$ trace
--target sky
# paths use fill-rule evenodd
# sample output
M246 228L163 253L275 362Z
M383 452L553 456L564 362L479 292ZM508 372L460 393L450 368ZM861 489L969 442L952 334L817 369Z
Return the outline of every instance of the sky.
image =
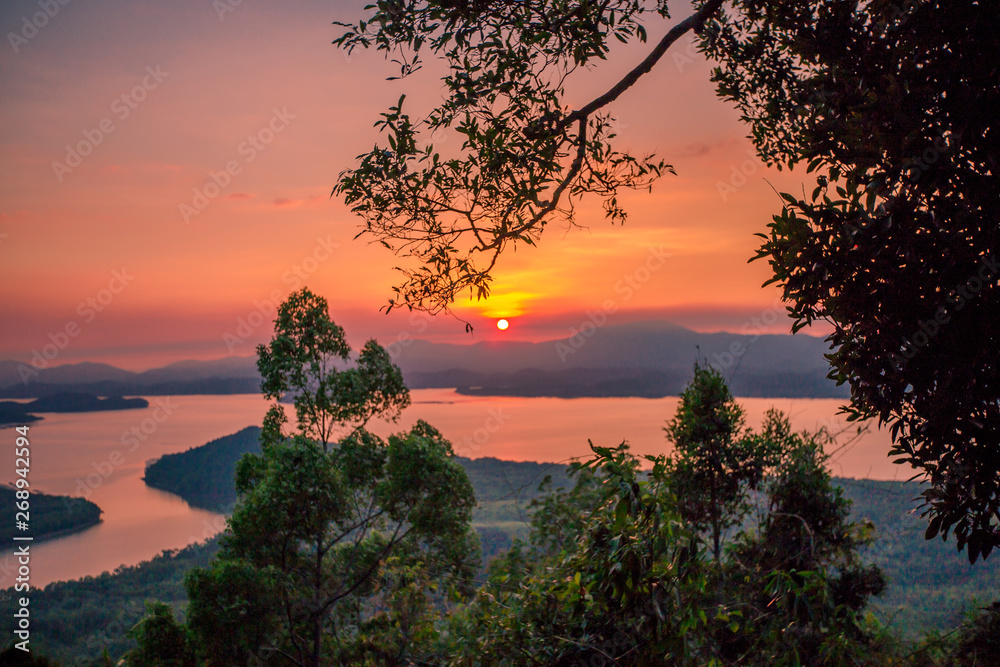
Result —
M257 344L269 340L275 305L303 285L328 299L332 315L354 346L373 336L385 345L406 336L461 343L501 339L534 341L567 337L584 322L662 319L700 331L789 332L778 288L760 286L771 276L766 261L748 263L771 216L781 210L777 191L801 191L804 174L765 168L755 156L737 111L714 95L709 66L685 38L613 106L621 148L660 155L676 168L649 191L623 197L630 218L623 227L606 223L598 200L583 201L580 229L547 228L537 248L520 248L500 259L490 300L456 302L455 313L475 326L471 336L455 317L384 311L400 260L382 247L356 238L360 222L331 192L338 175L380 139L374 121L405 92L412 111L429 110L443 95L433 65L404 81L387 81L397 70L379 54L356 51L349 57L330 43L344 31L332 22L361 19L366 1L152 0L148 1L8 0L0 10L0 281L0 359L29 360L44 349L51 365L91 360L139 371L180 360L252 354ZM650 44L616 49L609 60L571 82L570 104L579 105L604 91L644 56ZM666 32L669 22L648 22L651 42ZM494 326L500 316L511 323L503 333ZM690 9L677 3L672 13L683 18Z

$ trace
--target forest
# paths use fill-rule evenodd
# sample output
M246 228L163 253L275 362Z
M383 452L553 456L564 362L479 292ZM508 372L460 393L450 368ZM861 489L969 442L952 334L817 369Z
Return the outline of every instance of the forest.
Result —
M697 363L675 413L664 426L672 454L637 458L624 443L610 447L591 444L593 457L568 465L459 459L438 431L424 421L385 440L364 429L369 418L397 415L409 402L409 393L384 349L370 340L347 368L330 362L352 355L323 298L302 289L280 307L273 341L258 350L264 394L275 401L263 424L175 456L161 469L160 484L230 509L223 537L132 567L35 591L38 647L64 664L100 664L121 658L129 665L270 664L555 664L809 664L985 665L996 653L997 611L983 594L998 590L998 571L992 562L971 564L945 542L926 542L912 502L921 489L913 484L832 479L825 465L830 433L793 433L786 417L773 410L758 431L747 429L742 409L717 370ZM203 492L215 484L234 488L235 500ZM288 395L294 410L293 431L281 400Z
M949 631L961 627L967 613L986 601L983 592L1000 590L1000 566L992 561L971 566L949 543L924 540L920 518L911 512L918 490L913 483L832 478L850 502L853 522L873 521L875 540L862 550L862 559L880 566L889 583L884 593L870 602L871 611L901 637L916 641L936 630ZM194 567L207 567L218 552L218 538L177 551L166 552L151 561L81 580L53 584L32 594L37 606L39 652L66 666L101 665L105 649L113 663L137 644L125 634L145 616L144 600L162 600L182 614L188 600L183 578ZM505 553L516 540L530 541L532 502L560 487L572 488L567 466L486 459L459 459L473 484L478 503L472 519L481 545L483 564ZM222 506L231 506L236 497L233 476L238 455L215 446L215 460L186 468L194 490L181 496L195 505L215 510L209 503L199 504L197 490L217 475L204 472L223 470L214 488L230 487ZM190 451L195 453L219 442L235 442L238 435L260 433L255 427ZM552 479L547 491L537 489L548 474ZM259 453L256 441L243 451Z

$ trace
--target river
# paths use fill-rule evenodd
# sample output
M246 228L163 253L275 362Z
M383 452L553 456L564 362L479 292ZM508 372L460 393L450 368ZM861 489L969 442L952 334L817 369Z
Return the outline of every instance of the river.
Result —
M31 546L31 584L35 586L97 574L146 560L166 549L177 549L212 536L225 527L222 515L190 507L176 496L147 487L141 480L146 463L163 455L187 450L261 421L268 405L259 395L148 397L151 405L145 409L74 414L43 414L44 420L30 424L31 460L29 479L32 489L52 494L85 496L105 510L102 523L85 531ZM413 402L397 424L372 423L372 430L382 435L405 429L421 418L438 428L461 456L556 462L590 454L587 438L600 445L614 445L627 440L636 454L659 454L668 450L662 428L677 408L678 397L655 399L631 398L584 398L576 399L460 396L451 390L431 389L412 391ZM831 450L830 471L837 476L885 480L908 479L911 470L888 461L889 435L874 428L847 445L856 426L839 437L841 445ZM740 398L749 426L757 427L771 406L789 414L796 429L843 431L848 425L837 413L842 401L834 399L776 399ZM13 585L17 562L9 550L0 555L0 589ZM14 480L13 429L1 429L0 438L8 440L5 482Z

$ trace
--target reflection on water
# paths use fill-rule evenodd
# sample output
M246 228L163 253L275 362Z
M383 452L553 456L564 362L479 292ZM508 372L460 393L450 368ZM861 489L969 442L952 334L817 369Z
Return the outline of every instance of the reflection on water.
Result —
M635 454L659 454L669 451L663 428L676 411L679 399L675 397L657 399L635 398L583 398L575 399L459 396L450 390L419 390L413 392L413 403L397 425L375 424L372 430L384 435L422 419L438 427L452 443L457 454L471 458L492 457L511 460L560 461L591 454L587 440L606 446L627 442ZM788 414L796 430L825 428L832 433L840 433L839 442L848 446L831 449L831 471L836 476L887 480L905 480L911 476L911 468L894 465L886 456L890 445L889 433L874 427L853 442L847 444L857 433L857 425L848 423L838 412L843 401L836 399L781 399L737 398L747 413L747 426L759 427L768 409L775 408Z
M174 495L148 488L141 479L146 462L168 453L181 452L261 421L268 404L258 395L151 397L148 409L78 414L48 414L30 427L32 456L29 480L33 489L55 494L86 496L104 510L103 523L80 533L32 546L32 584L36 586L115 570L118 566L146 560L165 549L179 548L214 535L225 526L221 515L191 508ZM371 429L382 435L407 429L419 418L439 428L460 456L556 462L589 455L588 439L599 445L614 445L626 440L636 454L658 454L668 450L662 427L675 412L678 399L604 398L563 399L545 398L465 397L446 389L412 391L413 404L396 424L372 423ZM886 457L890 442L887 432L874 430L836 453L830 464L834 475L878 479L908 479L911 469L893 465ZM767 409L775 407L789 414L796 429L843 431L848 425L837 413L842 401L829 399L738 399L747 411L748 425L758 427ZM16 564L9 550L0 555L0 588L12 585ZM7 453L0 481L13 481L13 447L3 447ZM16 433L10 428L0 432L12 444Z
M150 558L165 549L176 549L212 536L225 527L221 515L191 508L176 496L147 487L141 479L147 461L169 453L180 452L261 421L267 406L260 396L198 396L150 397L150 407L133 410L69 414L40 413L45 419L30 425L31 459L29 481L33 490L62 495L84 496L102 507L102 524L73 535L31 545L31 584L35 586L114 570L122 564L131 565ZM16 572L16 560L8 550L0 554L0 587L11 586ZM4 447L3 470L0 480L12 482L14 465L13 447ZM13 429L0 430L0 439L16 437Z

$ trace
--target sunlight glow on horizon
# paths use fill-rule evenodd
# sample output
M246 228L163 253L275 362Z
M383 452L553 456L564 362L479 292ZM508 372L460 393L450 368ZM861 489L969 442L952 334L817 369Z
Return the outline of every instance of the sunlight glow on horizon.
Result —
M478 334L537 341L562 338L594 313L606 312L610 325L655 318L706 331L736 331L771 306L779 287L760 288L771 275L765 262L747 263L759 243L755 238L782 204L765 179L782 191L797 191L804 177L754 164L737 111L716 97L709 64L699 56L674 67L669 59L630 89L613 108L619 149L663 154L678 170L647 191L621 193L629 217L625 228L607 223L598 197L577 200L574 225L552 223L538 247L511 248L497 264L488 300L461 298L452 305L457 319L380 312L399 277L392 267L406 261L356 236L362 222L330 190L340 171L354 166L355 155L384 140L371 125L405 91L408 102L425 111L440 100L440 84L432 67L406 81L385 81L396 69L378 53L357 51L348 59L331 44L330 20L362 15L361 5L310 2L284 7L242 5L221 24L211 6L111 1L92 6L70 5L20 52L0 51L7 95L0 106L13 132L0 139L0 162L8 178L0 189L0 312L5 313L0 359L27 360L72 323L81 329L52 364L97 360L150 369L184 359L246 355L268 337L276 304L304 285L328 299L333 316L358 340L428 339L474 344L461 321L475 322ZM576 104L604 91L645 55L645 45L618 49L600 68L579 78L567 103ZM105 291L115 271L136 277L96 314L85 304ZM245 151L248 136L257 137L279 112L289 123L259 150ZM54 161L66 162L67 148L88 142L88 154L69 172L52 170ZM124 114L115 100L143 84L142 100ZM0 7L0 23L18 27L23 11L13 4ZM198 191L205 206L185 220L178 207L196 201ZM439 139L446 150L459 149L462 136L454 131ZM164 73L154 90L147 66ZM662 265L650 259L653 251L669 258ZM264 29L272 36L264 46L256 36ZM518 326L497 330L498 318Z

